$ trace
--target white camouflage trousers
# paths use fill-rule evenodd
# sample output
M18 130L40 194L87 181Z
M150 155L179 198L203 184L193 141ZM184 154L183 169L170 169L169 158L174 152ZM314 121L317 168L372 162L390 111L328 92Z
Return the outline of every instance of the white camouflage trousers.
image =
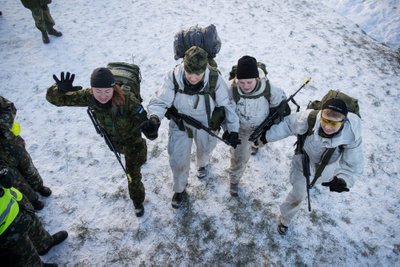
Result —
M228 171L230 178L230 182L234 184L238 183L243 175L248 161L249 161L251 154L251 149L252 143L248 141L249 138L252 132L240 128L239 133L239 137L241 140L241 144L236 147L235 150L232 146L230 149L230 156L231 154L230 165Z
M217 139L211 136L203 130L199 129L192 129L193 134L193 138L189 138L187 131L182 131L177 127L176 123L171 120L169 126L169 140L168 147L169 161L173 176L174 181L173 190L175 192L180 193L184 191L188 182L188 176L189 176L191 152L192 142L194 141L196 145L197 168L204 167L209 164L212 152L216 145Z
M289 177L292 188L285 200L280 206L280 221L286 226L288 226L298 211L300 210L302 201L306 198L307 191L306 188L306 179L303 174L302 161L302 155L294 155L290 172L290 177ZM334 163L326 166L322 174L318 179L315 185L330 181L333 178L336 164ZM315 163L310 163L310 182L313 180L315 172ZM312 189L310 192L310 196L312 199Z

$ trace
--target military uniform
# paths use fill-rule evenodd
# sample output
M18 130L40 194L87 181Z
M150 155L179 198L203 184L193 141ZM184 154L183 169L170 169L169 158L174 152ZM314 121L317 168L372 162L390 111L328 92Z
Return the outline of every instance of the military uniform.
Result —
M128 182L129 194L135 205L135 207L143 202L145 198L145 189L142 182L141 167L146 161L147 157L147 148L145 140L141 137L140 126L143 122L147 120L147 114L140 102L130 91L124 91L125 99L125 103L120 106L113 105L107 108L99 104L94 98L90 89L86 89L70 92L63 92L58 89L57 85L53 85L47 91L46 99L51 103L57 106L87 106L94 110L95 114L100 126L104 128L119 153L125 154L126 169L131 178Z
M42 32L43 36L43 40L46 44L49 42L48 38L47 33L57 36L61 36L62 34L53 28L55 24L54 20L51 15L48 6L51 2L51 0L21 0L22 4L27 8L31 10L33 18L35 22L35 26Z
M21 193L14 188L7 189L1 188L0 190L6 190L5 195L0 200L1 202L8 192L11 192L16 196L12 198L19 204L15 203L18 213L15 218L4 231L0 235L0 248L9 250L12 253L19 256L13 259L13 265L18 266L42 266L43 263L39 256L38 251L43 251L52 246L53 238L43 227L41 222L35 214L33 208L28 201L24 200Z
M14 176L8 167L0 167L0 249L2 258L1 263L5 265L20 266L41 266L44 264L38 255L44 255L54 246L60 243L66 239L69 234L65 231L61 231L51 236L43 227L42 224L34 212L32 205L23 197L22 193L15 188L11 186ZM9 259L12 254L13 258Z
M43 189L43 180L33 162L25 147L25 142L23 138L19 136L15 136L10 130L13 124L16 113L16 109L13 103L0 96L0 163L12 169L15 178L13 186L19 189L28 199L31 203L38 202L39 196L35 193Z

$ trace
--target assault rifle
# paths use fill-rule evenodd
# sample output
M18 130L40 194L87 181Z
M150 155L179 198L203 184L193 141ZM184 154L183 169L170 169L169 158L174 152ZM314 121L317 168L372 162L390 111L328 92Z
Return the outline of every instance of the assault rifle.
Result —
M216 134L209 128L205 126L199 121L192 117L185 114L179 113L176 108L173 106L169 108L165 116L169 119L172 119L178 126L180 130L185 130L183 125L183 121L184 121L190 125L191 125L197 129L201 129L205 131L210 135L218 139L228 145L231 146L231 144L226 140L220 137Z
M105 131L103 127L100 126L96 118L96 116L93 110L89 107L88 106L87 112L95 128L97 133L102 137L103 137L107 145L110 149L115 155L127 177L129 182L133 181L131 177L128 173L126 169L121 160L121 158L120 153L118 153L115 147L106 131Z
M275 112L274 112L267 117L254 131L250 136L249 139L250 142L256 142L259 137L267 130L271 127L280 114L279 109L276 109ZM288 102L290 101L297 106L297 110L298 112L300 108L299 106L294 99L294 97L304 86L308 84L311 79L312 78L308 78L296 92L292 94L289 98L281 102L282 107L287 106Z
M303 174L306 179L306 185L308 204L308 210L311 211L310 192L311 187L312 189L312 185L310 185L310 162L309 157L305 151L304 148L304 144L306 137L306 135L298 135L297 140L295 152L296 155L301 154L302 158L302 162Z

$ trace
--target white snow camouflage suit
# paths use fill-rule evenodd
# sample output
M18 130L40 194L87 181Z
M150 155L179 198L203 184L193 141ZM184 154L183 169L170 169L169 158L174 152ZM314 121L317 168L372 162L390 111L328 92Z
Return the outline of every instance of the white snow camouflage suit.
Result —
M310 180L313 180L315 173L315 164L319 162L324 151L328 148L343 146L343 150L336 149L324 170L316 183L329 182L335 176L344 180L349 188L353 185L355 179L362 174L363 168L363 158L361 128L361 121L359 117L352 113L348 113L347 118L342 129L338 134L331 138L327 138L321 137L318 133L320 126L321 111L318 112L312 134L306 137L304 144L304 148L310 159ZM288 226L293 218L300 208L301 203L304 199L306 195L306 179L303 174L301 155L294 155L290 172L290 181L292 188L285 200L280 206L281 215L280 220L284 225ZM266 132L266 141L271 142L276 141L292 135L303 134L308 130L308 124L307 120L309 115L312 110L307 110L287 116L280 124L272 126L270 130Z
M174 182L173 191L179 193L183 192L187 184L190 167L190 159L192 140L193 139L196 145L197 168L208 166L212 152L216 145L217 139L211 136L203 130L195 128L188 124L184 123L186 129L190 129L193 134L193 138L190 138L187 131L181 131L172 119L169 124L169 141L168 146L169 160L173 175ZM178 112L190 116L199 121L204 125L208 127L207 115L204 95L190 95L178 92L176 94L172 74L175 78L180 88L184 89L184 64L182 63L166 75L163 85L151 99L148 106L148 118L155 114L161 121L168 107L174 106ZM210 97L210 106L211 114L216 106L220 107L224 107L226 127L229 132L238 132L239 128L239 120L235 112L235 105L233 101L229 96L227 84L219 73L215 91L215 100ZM204 75L204 87L199 91L203 91L208 84L209 80L209 69L207 68Z
M269 100L264 96L263 92L265 91L266 83L268 79L264 73L259 67L260 81L253 92L247 94L243 93L238 84L236 78L231 81L231 88L236 84L240 98L236 105L236 112L239 116L240 124L239 135L241 139L241 143L236 149L230 148L231 160L230 166L228 170L230 177L230 182L234 184L239 183L251 154L251 150L252 142L248 141L249 137L258 126L262 123L265 118L267 118L270 112L270 108L278 107L281 102L287 98L283 90L271 85L271 88ZM258 98L245 98L247 97L258 96Z

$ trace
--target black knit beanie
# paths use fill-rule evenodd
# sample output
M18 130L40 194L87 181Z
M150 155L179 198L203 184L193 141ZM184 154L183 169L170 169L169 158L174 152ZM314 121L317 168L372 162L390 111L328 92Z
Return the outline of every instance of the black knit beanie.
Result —
M257 61L254 57L249 56L245 55L247 56L244 56L238 60L237 69L237 76L236 74L237 79L245 79L258 78L259 76Z
M346 103L342 100L338 98L332 98L328 100L323 104L322 109L330 109L340 113L344 115L345 116L347 116L348 110Z
M115 80L112 73L109 69L105 68L96 68L92 73L90 82L91 86L91 87L100 88L109 88L114 86L115 84Z

